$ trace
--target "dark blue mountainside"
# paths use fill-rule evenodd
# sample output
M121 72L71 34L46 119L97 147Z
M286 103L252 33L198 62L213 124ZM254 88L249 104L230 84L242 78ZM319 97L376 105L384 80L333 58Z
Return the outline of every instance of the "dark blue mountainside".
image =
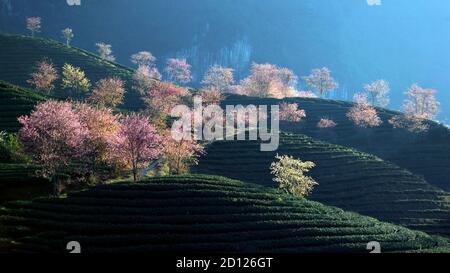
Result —
M313 67L329 66L340 83L340 87L334 98L349 99L353 93L361 90L364 83L380 78L390 81L392 88L392 108L399 108L403 99L403 92L413 83L439 90L438 98L442 101L442 110L439 119L448 123L450 116L449 102L450 74L450 2L439 0L382 0L381 6L369 6L365 0L152 0L81 0L81 6L68 6L65 0L0 0L0 31L25 33L24 19L28 16L41 16L43 20L43 31L40 35L61 40L61 28L72 27L76 36L74 45L93 51L95 42L104 41L111 44L119 62L129 65L128 56L140 50L149 50L159 57L159 65L163 67L165 57L187 57L194 66L196 81L210 64L217 63L236 68L238 78L244 77L251 61L274 63L291 68L299 75L305 75Z

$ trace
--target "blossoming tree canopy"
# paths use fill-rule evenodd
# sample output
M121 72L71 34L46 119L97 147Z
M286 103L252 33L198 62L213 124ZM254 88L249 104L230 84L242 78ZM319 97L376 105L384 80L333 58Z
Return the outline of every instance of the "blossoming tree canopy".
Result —
M82 124L77 114L73 109L71 103L54 101L47 101L36 106L29 116L23 116L18 119L23 126L19 133L20 139L24 146L25 151L30 154L37 163L43 168L42 175L48 177L52 177L64 167L68 166L70 162L73 158L79 158L83 156L81 148L88 132Z
M47 94L49 94L55 87L54 83L59 77L58 72L55 66L49 60L44 60L37 63L34 71L31 75L31 78L27 82L38 90Z
M303 161L299 159L296 159L291 156L285 155L281 156L277 155L276 158L277 161L273 162L270 167L271 172L274 176L273 181L278 183L279 188L287 192L300 197L304 197L310 194L313 189L318 183L311 177L304 175L316 166L315 163L308 161Z
M176 83L184 84L188 83L192 81L191 66L191 65L187 63L186 59L180 59L172 58L167 60L167 65L165 69L165 71L170 81Z
M104 106L115 107L123 102L125 92L124 81L118 78L114 77L112 78L103 79L97 82L95 87L89 99L92 102L100 106Z
M382 121L378 115L376 109L368 103L366 95L358 94L354 98L355 104L349 111L346 116L355 123L359 127L365 128L370 127L376 127L381 125Z
M309 87L313 89L318 95L320 97L324 97L328 92L337 88L339 84L335 81L331 75L331 71L326 67L322 67L324 68L317 69L313 69L310 75L308 76L303 77L303 79Z
M284 102L280 104L280 120L292 122L300 122L302 118L306 117L306 114L305 110L299 109L299 105L296 103L288 103Z
M41 26L41 17L28 17L26 20L27 29L31 32L33 38L36 35L34 34L40 32Z
M109 144L112 151L110 159L114 162L125 165L132 170L134 182L138 180L138 171L159 157L162 151L162 139L153 126L146 117L136 114L131 114L123 119L118 132L109 139Z

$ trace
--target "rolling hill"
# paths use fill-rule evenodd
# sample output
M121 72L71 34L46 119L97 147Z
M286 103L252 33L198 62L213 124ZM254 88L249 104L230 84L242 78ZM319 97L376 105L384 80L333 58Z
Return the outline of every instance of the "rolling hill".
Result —
M0 131L16 132L20 129L20 125L17 118L23 115L28 115L37 103L44 101L48 99L48 97L39 94L30 90L25 89L8 83L0 80Z
M73 47L68 47L64 44L56 41L42 38L33 38L26 36L0 33L0 79L20 86L27 87L29 86L27 82L32 72L36 62L40 61L45 58L50 59L57 67L60 71L65 63L69 63L80 68L86 72L86 76L94 83L103 78L115 76L119 77L127 82L127 91L124 106L130 109L136 109L141 106L141 102L131 88L130 80L132 72L131 70L121 65L103 60L96 55L87 51ZM60 90L61 82L60 79L56 84L55 94L63 94L63 90Z
M47 196L51 194L53 189L51 183L47 180L43 178L37 178L35 175L38 169L36 166L24 164L0 164L0 204L8 201L21 200L29 200L41 196Z
M450 192L450 129L433 122L429 122L430 129L425 133L415 134L402 129L393 129L387 120L400 113L381 108L377 109L383 123L380 127L365 129L358 128L345 116L352 104L352 103L340 101L300 98L291 98L282 100L254 98L234 95L230 95L222 105L246 105L250 104L259 105L276 105L282 101L298 103L300 108L306 110L306 119L299 123L281 122L280 127L282 131L307 135L314 138L324 140L331 143L354 148L361 151L376 155L384 160L392 162L399 166L425 178L429 183ZM332 119L338 124L334 129L317 129L316 124L323 116Z
M288 134L280 134L280 148L275 152L261 152L259 141L227 141L215 142L207 146L207 155L200 159L199 165L192 169L196 172L219 175L272 187L277 186L272 180L269 168L277 153L281 155L287 154L301 159L315 162L317 166L311 171L311 175L319 184L314 190L310 199L329 205L336 206L346 210L353 211L385 221L403 225L415 229L443 235L450 236L450 194L428 184L425 180L397 166L371 155L348 148L313 139L304 135Z
M379 221L318 203L293 197L268 188L215 176L202 175L153 178L138 184L123 183L100 186L71 194L66 198L40 199L30 202L7 203L0 211L0 233L1 251L36 252L66 252L66 243L74 240L80 242L83 253L124 253L181 251L202 252L236 252L240 253L269 252L367 252L366 246L369 241L380 241L383 252L446 252L450 251L448 240Z

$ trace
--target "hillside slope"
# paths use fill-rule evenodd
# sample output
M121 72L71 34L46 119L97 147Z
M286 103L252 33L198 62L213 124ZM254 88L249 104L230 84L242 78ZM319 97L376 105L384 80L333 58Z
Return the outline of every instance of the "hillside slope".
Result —
M182 176L176 177L155 178L138 184L123 183L101 186L86 191L70 194L69 198L55 199L41 199L30 202L9 203L0 212L2 251L37 252L65 252L66 243L73 240L80 242L83 253L112 252L130 253L135 252L188 251L203 252L367 252L366 245L369 241L379 241L383 252L400 251L450 251L447 240L382 222L303 199L298 199L267 188L219 177L203 176Z
M50 195L53 189L51 183L46 179L36 177L36 172L38 169L36 166L24 164L0 164L0 204L8 201L21 200L30 200L37 197Z
M28 115L37 103L44 101L48 99L48 97L39 94L30 90L25 89L8 83L0 80L0 131L16 132L20 129L20 125L17 120L17 118L23 115Z
M300 123L281 122L280 126L282 131L303 134L332 143L349 147L375 155L387 161L391 161L401 167L409 170L415 174L423 176L428 182L450 192L450 129L430 121L430 130L425 133L415 134L402 129L393 129L387 120L400 113L379 108L378 111L383 123L380 127L367 129L358 128L345 116L352 104L347 102L339 101L316 99L293 98L281 100L273 99L263 99L232 95L223 102L224 105L252 104L257 105L276 105L282 101L297 102L300 108L306 110L307 117ZM324 117L332 119L338 124L334 129L320 129L316 127L317 122Z
M103 60L97 56L87 51L73 47L67 47L65 44L52 40L40 38L33 38L25 36L0 33L0 79L20 86L29 87L27 81L30 77L36 62L40 61L45 58L50 59L57 67L60 71L65 63L69 63L82 69L86 72L86 76L94 83L103 78L115 76L119 77L127 82L127 91L125 99L125 107L132 109L140 106L140 102L132 90L130 80L132 71L125 67ZM61 83L61 78L56 84L55 94L61 94L65 93L60 89Z
M419 177L413 175L409 172L374 156L351 149L316 140L303 135L281 134L280 139L280 148L275 152L260 152L260 144L255 141L227 141L215 142L207 146L207 155L200 159L199 165L193 170L202 173L221 175L240 180L275 187L269 168L277 153L281 155L291 155L297 158L315 162L317 166L312 171L310 175L320 183L314 190L310 199L329 205L336 206L346 210L353 211L385 221L403 225L411 228L438 234L450 236L450 198L449 194L430 185Z

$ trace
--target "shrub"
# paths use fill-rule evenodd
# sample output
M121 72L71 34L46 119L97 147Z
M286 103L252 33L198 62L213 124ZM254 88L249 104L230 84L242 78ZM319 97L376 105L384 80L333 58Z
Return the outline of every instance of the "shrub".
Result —
M304 197L310 194L313 188L318 184L315 180L310 177L303 175L308 172L309 172L311 168L315 167L315 163L308 161L302 161L286 155L282 156L277 155L276 158L279 162L273 162L270 168L272 173L275 177L272 179L279 184L279 188L287 192L300 197Z
M13 134L9 134L0 130L0 163L25 163L28 161L27 157L20 153L22 149L22 147L18 139L17 135Z

